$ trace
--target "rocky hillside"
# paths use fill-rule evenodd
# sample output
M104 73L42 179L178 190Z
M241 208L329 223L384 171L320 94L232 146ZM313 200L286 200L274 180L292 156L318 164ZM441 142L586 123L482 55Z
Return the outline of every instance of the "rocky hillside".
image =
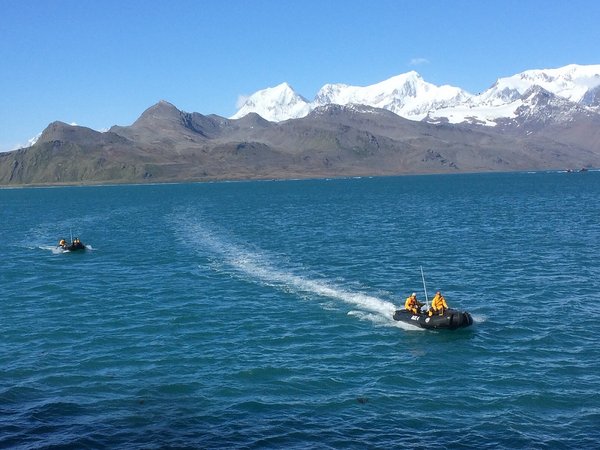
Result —
M528 90L520 100L520 108L514 117L500 121L494 128L468 124L431 123L407 120L388 110L358 105L328 105L316 107L304 117L271 123L253 112L237 119L183 112L170 103L162 101L148 109L131 126L115 126L105 133L57 122L49 125L35 144L28 148L0 154L0 186L29 185L160 182L240 179L290 178L472 172L582 168L600 167L600 116L590 108L557 96L539 87Z

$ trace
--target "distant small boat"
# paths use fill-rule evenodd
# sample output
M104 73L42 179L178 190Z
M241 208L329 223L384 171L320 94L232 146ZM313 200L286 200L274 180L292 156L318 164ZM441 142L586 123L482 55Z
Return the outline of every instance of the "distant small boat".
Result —
M396 310L393 316L394 320L410 324L421 328L432 329L451 329L464 328L473 324L472 316L468 312L451 309L447 309L443 315L435 314L431 316L425 313L415 314L405 309Z
M58 249L59 249L63 251L69 251L69 252L86 250L85 246L80 240L76 239L69 244L68 245L65 241L62 245L60 244L59 243Z

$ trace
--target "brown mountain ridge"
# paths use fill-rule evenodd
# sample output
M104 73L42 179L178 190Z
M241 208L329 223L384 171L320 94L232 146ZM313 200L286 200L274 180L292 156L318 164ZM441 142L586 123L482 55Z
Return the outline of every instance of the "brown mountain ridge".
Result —
M164 100L148 108L131 126L114 126L106 133L58 122L51 123L32 147L0 154L0 186L124 183L329 177L535 170L600 167L600 114L558 97L542 89L533 89L525 95L529 101L514 119L502 121L497 127L469 125L434 124L407 120L389 111L360 105L341 106L329 105L315 109L306 117L277 123L267 121L253 113L236 120L210 115L183 112Z

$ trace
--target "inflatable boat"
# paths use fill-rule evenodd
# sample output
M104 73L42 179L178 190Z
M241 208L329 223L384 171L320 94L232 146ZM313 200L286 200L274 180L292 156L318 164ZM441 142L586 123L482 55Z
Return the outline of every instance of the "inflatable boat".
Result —
M67 245L67 244L60 245L59 244L58 249L64 252L70 251L69 252L86 250L86 248L84 244L80 241L75 241Z
M429 329L454 329L467 327L473 324L472 316L468 312L451 309L446 310L442 316L438 314L430 316L426 313L415 314L405 309L396 310L393 316L393 320L404 322L419 327Z

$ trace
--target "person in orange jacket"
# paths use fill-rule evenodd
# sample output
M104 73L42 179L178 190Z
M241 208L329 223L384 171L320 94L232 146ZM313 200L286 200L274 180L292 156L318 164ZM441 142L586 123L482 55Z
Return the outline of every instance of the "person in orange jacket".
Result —
M414 314L418 314L423 304L418 301L416 295L416 293L412 293L412 295L407 298L405 302L405 309L412 312Z
M448 308L446 301L442 294L438 290L432 300L431 307L429 311L429 316L436 314L443 315Z

